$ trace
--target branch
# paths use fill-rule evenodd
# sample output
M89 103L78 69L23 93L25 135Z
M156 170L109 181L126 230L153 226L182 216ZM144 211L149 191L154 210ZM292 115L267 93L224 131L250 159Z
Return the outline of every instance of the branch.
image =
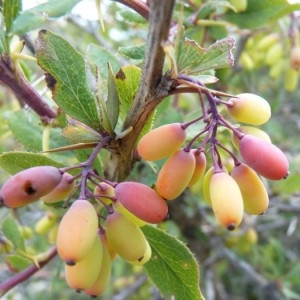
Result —
M167 96L169 91L163 73L163 68L165 56L162 45L168 38L174 4L175 0L165 1L163 5L160 0L151 0L150 5L149 30L147 40L145 59L139 88L133 102L132 106L124 123L123 130L132 128L129 134L117 141L116 150L112 158L112 164L114 165L109 167L108 174L111 180L120 181L125 179L128 175L131 169L133 160L132 156L134 147L139 135L147 121L163 97Z
M30 84L26 79L23 74L15 72L11 59L7 56L2 55L0 58L0 82L4 84L10 88L21 103L25 103L35 111L43 120L43 121L48 122L56 117L56 113L42 98L39 94Z
M27 280L44 266L48 263L57 255L57 251L56 247L55 247L51 249L46 257L38 262L38 267L35 263L22 271L18 273L14 276L5 281L0 284L0 297L1 297L10 290L19 284Z
M139 0L115 0L118 2L134 10L135 11L147 20L149 19L149 6L141 1Z

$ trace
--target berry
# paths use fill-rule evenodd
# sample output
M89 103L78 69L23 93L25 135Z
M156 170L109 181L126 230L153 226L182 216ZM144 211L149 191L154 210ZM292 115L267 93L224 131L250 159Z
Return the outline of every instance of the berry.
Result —
M279 180L284 178L288 175L289 163L286 157L282 151L278 147L271 143L254 136L247 134L240 139L239 147L241 155L246 163L254 170L259 174L266 178L273 180Z
M69 265L73 265L83 259L94 243L96 236L97 238L98 222L98 216L92 204L88 201L79 199L74 202L65 214L60 222L57 234L57 239L56 243L59 256Z
M103 251L102 261L101 264L100 271L96 280L89 288L84 290L84 293L92 297L96 297L101 295L104 292L108 285L110 281L111 277L112 263L112 259L110 255L110 253L107 247L104 243L102 243Z
M238 185L234 179L228 174L224 172L220 172L218 173L214 173L210 181L210 197L212 205L213 211L219 223L225 227L229 230L233 230L241 223L243 216L243 212L244 208L242 195Z
M95 239L93 244L82 260L73 266L65 264L65 274L66 280L69 286L77 291L85 290L89 288L94 284L98 277L101 269L102 260L103 256L103 250L100 238L98 235Z
M73 180L73 176L66 172L62 175L62 177L60 183L49 193L42 197L40 199L46 203L53 203L61 201L66 199L74 190L76 186L76 182Z
M203 152L199 152L195 149L191 150L191 151L195 156L195 168L192 177L189 182L188 187L190 187L196 183L201 178L205 171L206 167L206 157L204 153Z
M237 97L230 98L229 103L232 103L226 107L229 113L235 120L239 122L246 123L254 125L260 125L266 123L269 119L271 115L271 109L269 104L266 100L259 96L254 94L248 93L244 93L235 96Z
M193 175L195 169L196 161L194 154L190 151L186 151L183 149L179 149L172 155L168 159L164 164L161 169L158 175L156 185L156 189L158 193L164 198L168 200L172 200L179 196L184 190L188 185Z
M41 197L47 194L53 190L61 181L62 175L58 168L50 166L37 166L22 171L16 174L9 179L2 187L0 194L0 198L3 203L8 207L12 208L16 208L21 207L38 200Z
M135 182L120 182L115 188L115 192L117 200L115 204L117 207L119 202L121 203L123 207L135 216L141 220L148 223L156 224L161 222L165 220L167 216L168 212L168 207L165 200L153 189L141 183Z
M244 204L244 208L247 213L252 214L259 215L265 212L268 207L269 199L267 191L263 183L259 177L247 164L241 163L233 168L231 175L235 180L239 186L242 194Z
M137 146L137 150L140 156L145 160L152 161L159 160L166 157L170 155L182 146L186 138L186 132L183 128L181 123L173 123L171 124L164 125L150 131L143 136L140 140Z
M117 212L113 212L107 216L106 221L106 235L109 243L114 251L124 259L128 261L138 261L142 260L146 252L147 248L147 241L143 233L140 228L121 214Z

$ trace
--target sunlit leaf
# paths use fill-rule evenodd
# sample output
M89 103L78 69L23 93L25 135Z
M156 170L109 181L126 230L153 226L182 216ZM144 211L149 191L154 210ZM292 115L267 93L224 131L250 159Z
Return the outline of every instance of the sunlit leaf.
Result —
M174 299L197 300L204 299L201 293L199 286L200 275L197 263L194 257L187 247L180 241L174 237L166 233L161 230L151 226L144 226L142 229L146 236L150 244L152 251L152 256L149 262L144 265L150 278L155 284L165 299Z
M39 32L36 50L36 55L40 66L45 70L48 84L53 93L53 98L59 106L67 114L96 130L101 130L102 128L99 118L95 98L91 92L87 80L84 60L81 54L74 49L68 42L61 37L47 30L42 30Z

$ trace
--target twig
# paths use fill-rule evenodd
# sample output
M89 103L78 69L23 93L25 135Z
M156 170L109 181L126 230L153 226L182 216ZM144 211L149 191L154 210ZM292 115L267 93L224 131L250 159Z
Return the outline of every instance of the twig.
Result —
M50 262L57 254L57 250L56 247L55 247L50 250L48 256L43 259L39 261L38 262L38 266L35 264L32 265L5 281L0 284L0 297L1 297L10 290L19 284L27 280L28 279L37 272L44 266Z
M148 5L139 0L114 0L134 10L135 11L147 20L149 19L149 9Z
M133 150L138 137L149 118L162 99L168 95L168 89L164 84L166 81L162 74L165 56L162 45L168 38L169 30L175 0L165 1L163 6L160 0L152 0L150 3L149 31L147 41L145 59L141 78L139 88L133 102L132 106L123 125L123 131L132 126L133 130L123 138L116 141L116 151L112 157L111 165L107 171L110 180L119 181L124 180L128 175L132 167L133 155ZM137 1L131 1L135 3Z
M40 116L43 121L47 123L56 117L56 113L42 98L39 94L30 84L25 78L23 74L15 72L13 64L11 60L8 56L2 55L0 58L0 82L4 84L10 88L21 103L25 103L31 108Z

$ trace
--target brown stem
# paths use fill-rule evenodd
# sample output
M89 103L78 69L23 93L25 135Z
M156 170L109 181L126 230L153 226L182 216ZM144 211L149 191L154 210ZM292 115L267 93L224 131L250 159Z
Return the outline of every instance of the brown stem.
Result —
M4 84L10 88L21 103L26 103L30 107L40 116L43 121L48 122L56 117L56 113L42 98L38 93L30 84L26 79L22 73L16 72L12 62L8 56L2 55L0 58L0 82Z
M118 2L134 10L135 11L147 20L149 19L149 6L141 1L139 0L115 0Z
M162 76L165 54L162 45L168 38L169 30L175 0L165 1L163 6L160 0L152 0L150 3L149 29L147 41L145 59L139 88L133 102L132 106L124 123L123 129L133 128L124 138L116 141L116 150L112 158L112 165L109 165L108 176L111 180L118 181L124 180L128 175L132 167L133 155L133 150L138 137L147 121L161 100L168 95L169 91L168 83L165 77Z
M5 281L0 284L0 297L1 297L10 290L19 284L27 280L44 266L48 263L57 255L57 250L55 246L54 248L52 248L47 256L47 257L42 260L38 261L39 268L38 266L34 264L32 265Z

